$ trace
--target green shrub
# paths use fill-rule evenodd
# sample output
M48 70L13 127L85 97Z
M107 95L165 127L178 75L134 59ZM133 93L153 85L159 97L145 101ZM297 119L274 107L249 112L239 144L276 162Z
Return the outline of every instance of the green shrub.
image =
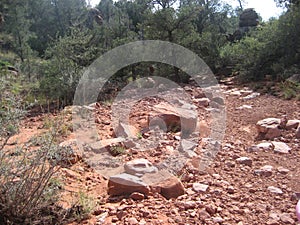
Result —
M50 155L59 150L55 142L56 133L50 133L42 138L39 143L40 145L39 149L35 150L29 148L29 145L22 146L18 145L14 148L8 148L7 144L9 140L13 135L17 134L20 121L25 113L22 109L22 101L14 91L14 89L7 79L0 78L2 82L0 82L0 101L1 105L0 112L0 182L0 224L50 224L54 221L50 213L52 212L51 207L56 199L56 192L58 188L50 182L58 168L55 163L50 164L48 160ZM49 213L45 216L45 211Z

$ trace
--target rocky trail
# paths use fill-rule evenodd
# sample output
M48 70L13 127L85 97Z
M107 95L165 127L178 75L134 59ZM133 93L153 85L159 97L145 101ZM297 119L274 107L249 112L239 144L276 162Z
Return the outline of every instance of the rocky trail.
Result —
M128 102L118 109L125 109L127 104L130 126L114 120L112 113L114 105L99 103L84 107L93 114L92 121L97 129L96 138L94 132L88 141L83 140L88 134L83 125L79 127L79 134L75 131L61 136L61 145L70 146L75 155L68 166L60 169L58 176L63 182L62 192L59 205L67 209L76 203L80 195L88 196L82 209L91 208L90 213L79 221L69 224L140 224L221 224L226 225L266 224L270 225L297 224L295 208L300 192L299 178L300 170L300 101L284 100L270 95L257 93L245 87L235 86L229 79L221 82L222 96L208 96L199 88L189 85L183 88L193 101L188 103L172 98L172 94L164 96L168 101L152 97L133 102L131 106ZM43 131L46 116L28 118L24 123L20 134L11 140L10 147L14 145L16 139L26 142L34 135ZM219 142L209 138L213 131L214 113L226 113L226 125L223 139ZM67 107L63 112L65 124L72 124L71 112L75 107ZM211 157L205 169L200 169L202 161L206 156ZM217 149L216 157L209 156L211 149ZM81 149L75 144L82 141L89 144L83 144ZM159 128L162 119L164 126ZM47 120L57 117L52 115ZM196 117L192 112L197 112Z

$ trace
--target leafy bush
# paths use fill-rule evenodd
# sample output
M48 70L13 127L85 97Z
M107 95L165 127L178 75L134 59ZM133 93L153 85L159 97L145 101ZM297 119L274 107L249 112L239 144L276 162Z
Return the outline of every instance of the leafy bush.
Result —
M58 168L55 163L50 164L48 161L50 155L59 150L54 141L56 133L50 133L41 141L39 149L35 150L30 149L28 145L20 146L13 148L7 146L9 139L18 132L19 123L22 117L25 113L21 106L21 99L12 91L12 87L9 82L2 77L0 84L0 101L1 105L0 112L0 181L0 224L51 224L54 219L50 216L51 211L50 207L55 201L56 192L58 189L56 185L51 185L50 181ZM48 211L48 215L45 217L41 215Z
M279 20L271 20L261 26L237 43L229 44L223 47L221 51L221 58L224 64L231 64L235 65L235 69L241 73L243 80L261 80L267 75L271 74L274 80L283 80L287 78L294 72L300 71L300 57L299 53L300 49L300 42L299 38L300 32L299 25L300 27L300 6L294 6L284 15L279 18Z

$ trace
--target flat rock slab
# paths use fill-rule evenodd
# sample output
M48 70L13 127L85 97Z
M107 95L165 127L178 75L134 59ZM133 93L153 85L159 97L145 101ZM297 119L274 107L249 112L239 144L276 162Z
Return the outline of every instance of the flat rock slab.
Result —
M110 177L109 179L108 186L108 194L112 196L129 195L135 192L141 193L145 195L149 195L150 189L148 185L142 181L142 179L138 177L126 173L122 173L122 174L115 175Z

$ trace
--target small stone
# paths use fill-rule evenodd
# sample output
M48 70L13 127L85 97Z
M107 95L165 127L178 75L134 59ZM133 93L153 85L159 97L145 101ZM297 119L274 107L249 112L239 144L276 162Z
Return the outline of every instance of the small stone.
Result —
M205 184L197 183L193 183L193 189L195 192L202 193L206 192L208 190L209 186Z
M133 199L134 200L143 200L145 198L144 194L137 192L133 192L135 193L132 193L129 197Z
M187 152L188 151L194 151L194 150L197 146L198 144L195 142L184 139L180 141L180 150Z
M287 130L292 130L290 129L297 128L299 126L300 122L300 120L288 120L285 127Z
M227 192L230 194L234 194L235 190L233 186L229 186L227 189Z
M260 175L263 176L268 177L272 175L273 166L267 165L260 168L260 169L255 171L255 173Z
M300 123L296 131L295 136L296 138L300 139Z
M293 201L299 201L300 199L300 193L298 192L296 192L292 194L291 199Z
M192 209L196 208L197 205L195 201L186 201L185 203L184 201L184 206L185 210Z
M206 206L205 209L210 215L214 215L216 213L216 209L210 206Z
M210 103L210 100L207 98L203 98L197 99L198 98L194 99L194 102L199 104L200 105L204 107L208 107Z
M204 209L202 209L198 211L198 214L201 219L204 220L211 218L210 214Z
M277 142L273 141L272 143L274 146L274 152L284 154L288 154L290 152L291 148L285 143L281 142Z
M133 217L132 217L128 219L128 224L131 225L135 225L139 223L137 219Z
M252 159L251 159L247 157L241 157L235 160L237 161L237 162L244 165L251 166L252 166Z
M283 191L279 188L273 186L269 186L268 189L268 191L274 194L281 194L279 195L283 194Z
M223 223L224 221L224 219L220 217L213 217L212 219L214 223Z
M242 105L242 106L235 108L238 110L248 109L252 109L252 106L250 105Z
M272 212L269 214L269 218L274 221L279 221L280 219L280 218L279 214L275 213L276 212Z
M136 142L132 139L128 139L124 141L123 144L124 144L126 148L135 148L136 146Z
M295 222L293 218L292 218L290 214L286 213L282 213L280 216L280 220L285 224L294 224Z
M282 167L278 167L277 170L278 172L285 175L289 173L287 172L291 171L287 169Z
M260 96L260 93L256 92L252 92L254 93L248 95L244 97L243 96L243 100L249 100L257 97Z

